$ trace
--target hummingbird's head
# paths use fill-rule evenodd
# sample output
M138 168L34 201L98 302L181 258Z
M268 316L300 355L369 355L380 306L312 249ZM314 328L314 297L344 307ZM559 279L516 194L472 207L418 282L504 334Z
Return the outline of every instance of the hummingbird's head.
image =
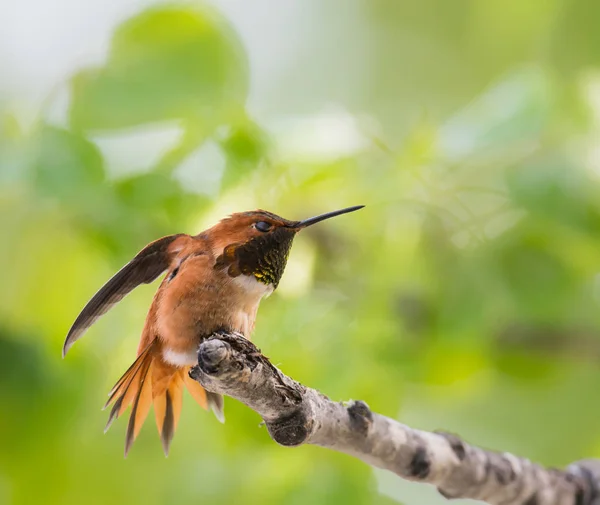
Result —
M228 274L232 277L244 276L253 277L259 282L276 288L283 274L294 237L300 230L326 219L357 210L364 206L355 206L320 215L300 221L290 221L265 210L258 210L233 214L221 221L208 231L214 252L217 257L215 269L226 269Z

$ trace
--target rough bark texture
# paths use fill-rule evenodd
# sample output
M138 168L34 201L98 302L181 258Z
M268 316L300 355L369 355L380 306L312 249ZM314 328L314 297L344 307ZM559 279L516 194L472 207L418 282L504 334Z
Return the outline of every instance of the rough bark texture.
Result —
M199 350L199 363L189 374L208 390L233 397L255 410L264 420L272 438L283 446L296 446L307 443L329 448L358 458L371 465L388 470L405 479L432 484L447 498L466 498L477 499L495 505L600 505L600 459L575 462L564 470L545 468L512 454L489 451L468 444L455 435L441 432L432 433L412 429L394 420L375 413L362 401L334 402L314 389L305 387L281 373L251 342L237 334L218 334L203 342Z

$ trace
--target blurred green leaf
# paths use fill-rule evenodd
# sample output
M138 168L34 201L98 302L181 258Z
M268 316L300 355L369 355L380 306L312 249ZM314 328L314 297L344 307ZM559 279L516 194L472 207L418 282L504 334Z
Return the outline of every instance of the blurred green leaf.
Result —
M169 120L192 119L203 125L206 130L211 130L217 125L224 123L244 105L248 86L248 70L242 46L223 19L207 9L166 6L147 10L125 22L116 30L107 63L101 68L84 70L72 79L72 103L70 113L71 125L76 129L97 130L129 127L143 123Z
M505 235L495 252L501 277L509 291L514 304L525 317L559 319L568 307L566 303L576 290L577 281L569 266L555 249L553 238L532 223L525 222Z
M36 155L34 163L34 171L37 188L45 195L51 195L58 198L64 202L73 201L89 204L89 199L104 180L103 160L95 145L80 135L66 130L50 126L42 126L33 139Z
M221 146L227 157L227 167L222 182L222 187L225 189L234 184L238 179L256 168L260 161L265 159L268 152L268 138L264 130L257 124L249 120L234 125L221 142Z
M26 180L30 177L29 162L31 157L29 140L24 134L14 114L6 113L0 109L0 184L4 185L8 185L21 182Z
M561 3L561 10L554 26L549 51L552 62L563 75L572 76L582 69L586 69L600 64L600 55L596 49L600 43L600 34L596 28L596 21L600 15L600 5L596 2L588 2L581 0L570 0Z
M171 223L184 220L187 211L192 211L195 205L197 212L202 201L200 197L185 192L177 181L160 173L152 172L131 177L118 182L115 186L115 192L120 201L132 211L139 214L140 218L160 225L167 226Z
M520 69L501 78L465 107L452 116L440 129L440 149L449 159L472 157L477 153L484 153L493 150L505 151L516 146L521 148L538 138L550 116L553 95L550 77L534 67Z
M493 355L493 359L494 365L498 371L503 373L515 380L522 381L544 381L556 378L560 371L560 363L547 357L540 356L533 353L506 351L500 348L497 353Z
M18 402L23 405L33 406L32 399L39 400L44 384L48 379L41 354L38 349L29 341L23 341L22 336L11 335L8 330L0 327L0 389L6 393L3 397L4 401ZM22 374L23 367L28 367L30 373ZM8 420L0 419L0 426ZM0 434L5 432L4 428L0 430Z
M543 156L518 165L506 171L506 179L510 195L514 202L545 220L551 219L565 225L578 228L583 232L600 233L600 206L597 202L598 184L590 179L585 172L578 170L576 166L562 154L558 153L547 153Z
M263 158L266 153L267 143L267 137L264 131L254 122L248 122L242 125L235 126L228 134L222 142L222 146L233 163L243 163L256 164Z

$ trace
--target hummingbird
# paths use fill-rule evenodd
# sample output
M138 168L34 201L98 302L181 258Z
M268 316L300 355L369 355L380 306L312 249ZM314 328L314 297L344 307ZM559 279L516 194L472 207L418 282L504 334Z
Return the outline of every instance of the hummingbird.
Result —
M140 284L149 284L166 272L154 296L143 327L135 361L112 388L104 408L112 405L105 430L131 406L125 442L126 457L153 405L158 430L166 456L180 417L184 386L199 405L205 409L211 408L220 421L224 422L222 396L204 390L200 384L189 377L188 372L197 362L197 351L201 342L216 332L237 332L250 339L260 301L276 289L282 277L294 237L299 231L324 220L361 209L361 205L346 208L299 221L290 221L263 209L232 214L208 229L194 236L186 234L169 235L150 243L110 279L86 304L68 332L63 348L63 356L96 320Z

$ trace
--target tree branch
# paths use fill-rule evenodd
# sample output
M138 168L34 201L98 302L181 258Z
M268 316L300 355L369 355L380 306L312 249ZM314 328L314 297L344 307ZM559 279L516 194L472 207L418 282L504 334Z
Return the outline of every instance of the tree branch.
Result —
M488 451L468 444L455 435L439 432L431 433L410 428L392 419L372 412L363 401L352 401L346 404L332 401L318 391L304 386L284 375L249 341L237 334L220 333L212 336L200 345L197 364L189 374L209 391L230 396L246 404L263 418L271 437L282 446L296 446L307 443L329 448L358 458L371 465L391 471L403 478L435 485L440 493L447 498L468 498L481 500L493 505L600 505L600 460L585 460L574 463L565 470L549 469L508 453Z

